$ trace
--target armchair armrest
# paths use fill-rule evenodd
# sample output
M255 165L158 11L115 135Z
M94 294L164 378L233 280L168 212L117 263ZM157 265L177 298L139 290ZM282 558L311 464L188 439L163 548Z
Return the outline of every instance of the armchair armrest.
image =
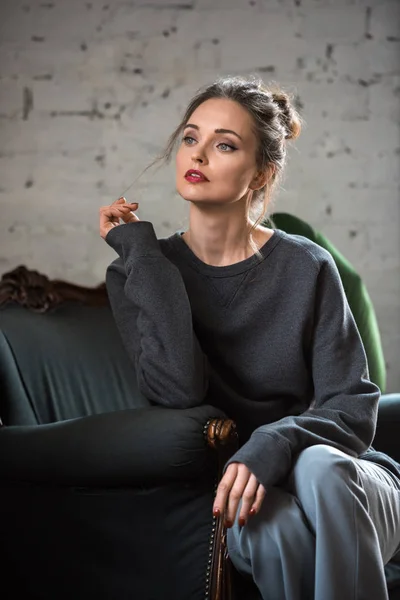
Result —
M213 523L206 582L206 594L210 589L210 596L211 600L232 600L234 597L233 584L233 567L228 555L226 537L226 527L224 527L224 516L222 513L220 517L213 517ZM218 470L216 488L221 478L224 465L238 448L238 437L235 423L229 419L212 419L206 424L205 433L207 437L208 445L218 452Z
M211 459L215 466L215 451L217 460L216 488L221 477L224 464L237 449L238 441L235 423L227 418L220 410L208 405L184 410L178 410L156 407L119 411L42 425L24 426L4 426L0 428L0 480L5 481L85 487L160 484L167 481L192 479L207 472ZM210 600L231 600L233 592L231 580L232 568L227 552L226 533L222 515L213 519L206 579L206 586ZM215 468L210 472L215 476Z
M206 473L213 455L204 440L204 425L213 418L226 416L219 410L207 404L185 410L154 407L118 411L41 425L25 426L4 426L0 428L0 477L5 480L47 483L71 486L110 486L160 484L169 481L195 478Z

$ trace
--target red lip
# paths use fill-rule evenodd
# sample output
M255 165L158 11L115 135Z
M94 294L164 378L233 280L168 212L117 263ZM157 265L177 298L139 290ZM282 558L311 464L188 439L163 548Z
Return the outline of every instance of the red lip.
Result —
M191 169L186 172L185 177L186 180L192 183L197 183L204 182L208 181L208 180L202 172L198 170Z

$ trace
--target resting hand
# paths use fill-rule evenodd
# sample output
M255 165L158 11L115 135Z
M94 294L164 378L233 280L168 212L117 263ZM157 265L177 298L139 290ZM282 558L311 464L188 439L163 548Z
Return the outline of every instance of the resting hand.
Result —
M213 508L213 515L218 516L225 512L225 527L231 527L235 520L239 502L242 498L242 503L239 516L239 525L244 526L249 516L252 516L258 512L266 493L265 489L251 472L244 464L235 462L230 464L227 469L219 484L216 495Z
M120 225L120 218L125 223L135 222L141 220L132 212L138 209L138 203L127 203L125 198L121 197L108 206L104 206L100 208L100 236L104 239L109 231L114 227Z

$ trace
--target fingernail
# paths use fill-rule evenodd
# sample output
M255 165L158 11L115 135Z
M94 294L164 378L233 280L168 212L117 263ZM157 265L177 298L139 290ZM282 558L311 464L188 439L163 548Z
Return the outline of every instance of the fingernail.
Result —
M245 518L241 517L240 516L238 523L239 521L239 526L241 527L245 527L244 526L246 522Z
M213 514L215 517L219 517L220 515L220 509L216 508L213 510Z
M227 528L231 528L233 524L232 521L228 520L226 520L225 523L225 527Z
M252 517L253 516L256 514L256 509L252 508L253 509L250 509L249 513Z

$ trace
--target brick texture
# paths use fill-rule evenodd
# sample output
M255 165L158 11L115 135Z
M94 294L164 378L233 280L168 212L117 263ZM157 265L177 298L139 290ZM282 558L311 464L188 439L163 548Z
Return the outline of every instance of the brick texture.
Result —
M222 74L259 73L266 81L275 80L295 94L307 126L291 151L284 184L275 197L275 209L295 213L325 233L362 274L376 308L388 369L388 391L400 391L400 199L399 188L400 136L400 3L396 0L183 0L93 1L73 0L2 0L0 7L0 273L23 263L54 276L92 285L104 279L105 268L114 255L98 235L98 208L119 196L162 147L196 88ZM165 236L187 225L187 204L175 194L173 166L148 171L126 194L141 203L139 216L154 223L158 236Z

